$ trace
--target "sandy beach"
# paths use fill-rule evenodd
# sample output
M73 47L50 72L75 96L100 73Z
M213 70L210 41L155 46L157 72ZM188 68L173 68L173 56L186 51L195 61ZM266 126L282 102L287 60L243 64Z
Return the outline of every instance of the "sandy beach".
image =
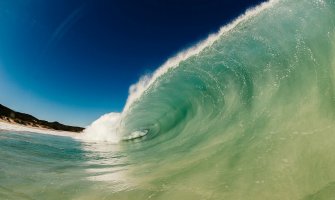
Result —
M35 127L25 126L13 123L5 122L7 121L0 120L0 130L18 131L23 132L30 132L44 134L55 135L60 136L75 137L79 135L80 133L64 131L60 131L47 129L40 127Z

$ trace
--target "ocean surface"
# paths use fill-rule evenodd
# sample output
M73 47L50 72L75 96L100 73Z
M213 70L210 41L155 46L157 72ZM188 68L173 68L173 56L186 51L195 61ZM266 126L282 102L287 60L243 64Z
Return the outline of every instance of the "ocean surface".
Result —
M128 199L127 196L118 197L117 192L130 190L131 183L126 183L122 175L128 168L129 162L125 159L126 155L120 151L119 146L101 143L89 143L76 140L70 137L59 136L44 134L24 132L0 131L0 200L65 200L69 199L73 200L116 199Z
M146 76L130 88L130 94L123 112L104 115L87 128L81 137L66 137L8 131L0 131L0 199L87 199L172 200L216 199L239 200L326 200L335 198L335 0L272 0L248 12L201 43L171 58L152 75Z

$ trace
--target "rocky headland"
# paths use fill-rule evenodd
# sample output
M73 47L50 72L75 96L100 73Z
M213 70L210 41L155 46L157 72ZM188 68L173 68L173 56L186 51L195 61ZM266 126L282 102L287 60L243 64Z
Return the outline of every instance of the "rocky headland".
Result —
M79 127L65 125L55 121L56 122L50 122L43 120L38 119L35 117L31 115L23 113L17 112L0 104L0 121L6 122L11 124L15 124L23 126L39 128L43 129L47 129L59 131L76 132L81 132L85 129L81 127Z

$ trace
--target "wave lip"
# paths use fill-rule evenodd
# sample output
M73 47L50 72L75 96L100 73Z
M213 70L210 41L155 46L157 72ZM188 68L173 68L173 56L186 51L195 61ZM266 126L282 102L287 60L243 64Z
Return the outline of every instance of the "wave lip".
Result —
M264 2L257 6L249 9L243 14L227 25L220 28L219 32L209 35L208 38L202 41L188 49L177 54L176 56L169 59L152 74L144 76L140 78L139 82L131 86L129 92L130 93L126 102L126 104L123 110L123 113L127 112L131 105L135 102L142 96L144 92L150 88L158 78L169 71L169 70L179 66L180 62L184 61L191 57L196 55L203 51L206 48L210 46L222 36L232 30L238 25L244 21L249 19L255 16L264 10L270 8L280 1L278 0L270 0L265 2Z

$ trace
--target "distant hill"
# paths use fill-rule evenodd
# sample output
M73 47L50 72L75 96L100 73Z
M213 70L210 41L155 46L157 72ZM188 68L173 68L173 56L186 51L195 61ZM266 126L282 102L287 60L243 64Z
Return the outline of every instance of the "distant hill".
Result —
M26 126L43 128L62 131L79 132L83 131L84 129L85 128L65 125L58 122L50 122L43 120L38 119L35 117L31 115L14 111L0 104L0 120L10 122L8 123L13 123L22 125Z

